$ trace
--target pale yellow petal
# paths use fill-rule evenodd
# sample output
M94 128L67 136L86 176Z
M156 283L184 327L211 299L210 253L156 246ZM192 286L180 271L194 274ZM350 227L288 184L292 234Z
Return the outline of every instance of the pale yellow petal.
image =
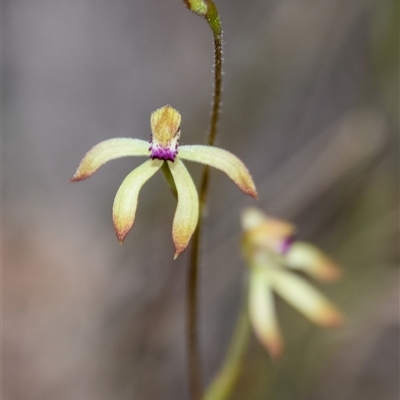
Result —
M267 276L264 272L256 268L251 271L250 278L249 301L249 313L251 322L256 335L260 341L270 354L272 358L277 358L282 354L283 348L283 342L282 335L279 328L276 314L272 288Z
M87 178L94 174L102 165L111 160L128 156L149 156L150 154L148 142L143 140L130 138L113 138L99 143L86 153L71 181L79 181Z
M329 301L307 282L303 279L290 273L280 270L270 269L269 274L274 290L291 305L313 322L322 326L339 326L342 322L342 315Z
M159 160L148 160L136 168L130 173L126 177L119 188L115 197L113 208L113 221L116 234L119 241L122 242L132 227L134 222L138 199L139 192L145 182L149 179L161 168L163 161Z
M304 272L317 279L324 281L332 281L337 280L340 276L341 272L338 266L334 262L315 246L305 242L294 242L291 246L285 257L285 264L290 268Z
M175 182L178 196L178 201L173 223L172 235L175 248L175 258L181 254L188 244L193 233L197 226L199 215L199 203L197 191L192 179L186 168L180 159L176 158L174 162L168 161L167 162Z
M252 197L257 198L257 192L253 180L246 167L239 158L227 151L213 146L195 145L187 145L179 147L178 155L180 158L208 165L224 172L230 177L241 190Z

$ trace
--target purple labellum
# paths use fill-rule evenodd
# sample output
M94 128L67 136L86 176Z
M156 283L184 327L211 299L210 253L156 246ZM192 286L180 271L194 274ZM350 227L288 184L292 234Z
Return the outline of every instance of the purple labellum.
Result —
M174 161L177 154L178 153L177 146L173 146L165 148L161 146L154 143L153 142L149 149L151 152L150 158L153 159L165 160L166 161L168 160L173 162Z
M290 236L292 237L285 238L281 243L280 249L280 253L284 255L289 251L291 246L295 240L294 236Z

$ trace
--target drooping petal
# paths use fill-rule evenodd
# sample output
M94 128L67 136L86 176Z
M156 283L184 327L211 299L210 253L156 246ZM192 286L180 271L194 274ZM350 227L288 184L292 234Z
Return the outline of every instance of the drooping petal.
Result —
M168 161L167 162L175 182L178 196L178 201L173 223L172 234L175 247L175 253L174 258L180 255L187 246L194 231L197 225L199 216L199 202L196 188L192 179L186 168L180 159L176 158L174 162Z
M285 264L290 268L304 272L317 279L324 281L333 281L338 279L341 273L339 267L328 257L316 247L310 244L303 242L294 242L291 246L285 257Z
M96 145L90 150L86 154L81 161L76 172L70 181L78 181L86 179L95 173L102 165L111 160L128 156L146 156L150 155L148 142L143 140L131 138L113 138L101 142Z
M125 237L132 227L134 222L138 199L139 192L145 182L149 179L161 168L163 161L157 160L148 160L136 168L130 173L126 177L119 188L115 197L113 207L113 221L114 227L118 240L122 243Z
M273 294L271 284L266 274L262 271L256 268L251 270L249 292L249 313L251 322L256 335L260 341L266 348L273 358L277 358L282 354L283 348L283 344L282 335L279 328L276 315Z
M178 155L180 158L208 165L224 172L228 175L243 192L257 199L258 197L254 183L249 172L241 160L231 153L225 150L213 146L197 145L186 145L184 146L180 146Z
M329 327L337 326L341 325L343 319L341 314L330 302L308 283L304 280L294 275L283 270L275 270L271 269L268 273L275 291L290 304L310 320L315 323L322 326Z

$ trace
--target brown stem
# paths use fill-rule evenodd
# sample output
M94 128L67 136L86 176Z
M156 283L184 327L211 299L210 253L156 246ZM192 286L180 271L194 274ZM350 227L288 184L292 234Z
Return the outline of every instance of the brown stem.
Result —
M193 236L189 264L187 287L187 338L189 369L190 391L192 400L201 400L203 391L202 385L201 368L198 334L198 322L199 262L200 244L203 227L204 211L206 205L209 185L209 168L205 166L202 173L199 194L199 202L200 204L198 224ZM207 10L204 16L213 32L214 42L214 88L212 109L211 113L209 130L206 143L211 146L214 144L217 132L221 99L222 77L222 33L220 20L216 7L212 1L207 0Z
M200 240L201 229L198 226L193 236L191 249L187 282L187 297L186 301L187 309L187 324L186 328L187 334L188 358L190 394L192 400L200 400L202 397L202 380L200 354L199 350L198 329L197 316L198 318L198 267Z

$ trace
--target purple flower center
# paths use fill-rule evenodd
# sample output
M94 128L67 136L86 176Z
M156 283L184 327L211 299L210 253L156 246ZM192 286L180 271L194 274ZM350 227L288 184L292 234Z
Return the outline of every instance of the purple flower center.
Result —
M280 247L280 253L284 255L289 251L291 246L295 240L294 235L293 235L289 237L288 237L283 240L282 241Z
M166 161L168 160L173 162L178 152L178 147L177 142L175 146L164 147L152 142L149 149L151 152L150 158L153 159L165 160Z

